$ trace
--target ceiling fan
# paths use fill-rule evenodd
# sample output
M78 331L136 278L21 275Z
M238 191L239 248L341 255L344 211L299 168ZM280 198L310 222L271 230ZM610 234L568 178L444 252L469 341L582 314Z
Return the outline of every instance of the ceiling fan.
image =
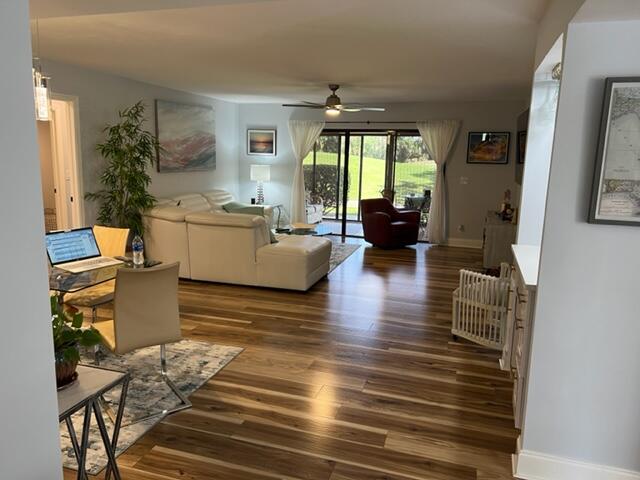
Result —
M343 104L340 98L336 93L340 86L336 84L329 84L328 86L332 93L327 98L324 104L304 101L299 104L283 104L284 107L296 107L318 109L325 109L327 114L332 116L336 116L343 112L377 111L382 113L386 108L370 106L359 104Z

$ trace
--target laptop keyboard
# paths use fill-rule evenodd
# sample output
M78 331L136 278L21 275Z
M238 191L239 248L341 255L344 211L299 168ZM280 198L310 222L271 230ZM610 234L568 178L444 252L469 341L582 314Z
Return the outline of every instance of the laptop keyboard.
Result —
M89 259L70 263L57 266L64 270L66 270L75 273L85 271L104 266L115 265L121 263L122 261L107 257L101 257L99 258Z

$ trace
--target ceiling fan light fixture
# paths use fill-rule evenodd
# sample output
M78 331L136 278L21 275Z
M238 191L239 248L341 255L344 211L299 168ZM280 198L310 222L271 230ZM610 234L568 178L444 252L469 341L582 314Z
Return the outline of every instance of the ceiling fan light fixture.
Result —
M340 115L341 111L340 109L335 107L331 107L326 109L326 114L330 116L336 116Z

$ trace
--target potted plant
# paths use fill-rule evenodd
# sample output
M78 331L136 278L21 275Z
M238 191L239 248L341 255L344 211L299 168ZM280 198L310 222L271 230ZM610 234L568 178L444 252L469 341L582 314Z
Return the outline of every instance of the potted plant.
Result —
M131 107L119 112L119 122L104 128L107 137L105 142L97 145L96 149L108 162L106 168L99 178L103 188L96 192L86 194L85 198L100 202L98 221L104 225L130 229L133 235L143 235L142 213L154 206L156 200L147 190L151 180L146 168L152 165L157 151L160 147L156 137L149 132L143 129L145 107L141 100Z
M97 345L101 341L101 337L98 331L91 327L87 329L82 329L83 317L82 312L77 312L69 315L59 303L56 296L51 296L50 300L51 302L52 327L54 346L57 388L60 388L74 381L77 376L76 369L78 363L80 359L79 346L90 347Z

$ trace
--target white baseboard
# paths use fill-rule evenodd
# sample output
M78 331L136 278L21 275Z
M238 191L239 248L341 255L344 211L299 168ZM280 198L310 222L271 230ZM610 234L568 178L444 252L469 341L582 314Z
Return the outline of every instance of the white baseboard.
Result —
M447 242L447 246L460 247L471 248L475 248L479 249L482 248L482 240L478 239L451 238L449 238Z
M522 450L518 455L513 455L514 477L523 480L640 480L640 472L620 469L603 465L587 463L526 450Z

